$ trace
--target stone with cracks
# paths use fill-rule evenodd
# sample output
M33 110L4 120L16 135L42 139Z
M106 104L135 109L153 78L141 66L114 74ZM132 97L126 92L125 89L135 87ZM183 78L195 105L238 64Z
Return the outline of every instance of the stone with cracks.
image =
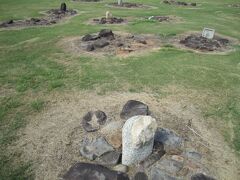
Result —
M83 142L80 148L80 154L84 157L90 160L93 160L108 152L114 151L113 147L109 145L103 137L98 137L98 138L91 140L87 139L84 141Z
M127 174L120 172L111 170L106 167L97 164L83 163L79 162L74 165L63 175L63 179L66 180L129 180L129 178Z
M139 115L149 115L150 113L149 109L147 105L139 101L133 100L129 100L123 107L122 112L121 110L120 116L122 119L126 119L126 120L134 116Z
M156 120L150 116L135 116L127 120L123 127L122 134L123 145L122 158L122 164L126 165L130 165L141 162L142 161L146 158L152 153L154 140L154 136L157 126Z

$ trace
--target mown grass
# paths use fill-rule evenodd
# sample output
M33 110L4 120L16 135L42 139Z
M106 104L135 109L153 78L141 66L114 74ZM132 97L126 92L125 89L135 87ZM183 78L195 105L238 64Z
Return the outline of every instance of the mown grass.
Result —
M217 104L209 104L205 113L206 118L215 118L224 121L231 121L234 126L234 138L230 140L226 126L226 139L236 151L240 152L240 45L235 46L235 51L225 55L211 55L199 54L174 48L170 43L159 51L143 56L121 59L114 57L99 59L87 57L75 57L65 53L55 44L64 37L78 36L88 33L95 32L103 28L110 27L102 25L96 26L84 24L88 19L105 15L106 10L110 10L115 16L133 17L133 21L126 26L110 26L114 30L136 33L145 33L158 35L162 38L166 39L187 31L201 31L204 26L215 28L217 32L240 40L240 9L227 7L227 3L238 3L238 0L209 0L201 3L198 9L170 6L160 3L156 0L145 1L141 0L132 2L139 2L158 7L158 9L145 10L137 9L132 10L124 9L110 8L104 5L112 0L95 3L85 3L66 1L70 7L78 10L80 15L75 17L64 23L49 27L28 28L19 30L0 30L0 159L0 179L23 179L32 178L30 164L21 164L16 161L19 155L7 151L7 147L16 140L18 130L26 125L26 117L31 114L40 112L45 106L44 97L37 97L37 94L48 94L54 91L63 91L67 89L90 90L100 89L99 93L123 89L127 83L129 92L140 92L147 88L160 93L162 88L171 85L180 86L198 91L200 94L207 91L213 96L219 97ZM19 1L11 0L1 0L0 11L0 20L15 19L21 19L40 16L38 12L58 7L61 1L57 0L23 0ZM174 15L182 18L182 23L172 24L143 21L137 19L152 15ZM36 96L28 96L35 93Z

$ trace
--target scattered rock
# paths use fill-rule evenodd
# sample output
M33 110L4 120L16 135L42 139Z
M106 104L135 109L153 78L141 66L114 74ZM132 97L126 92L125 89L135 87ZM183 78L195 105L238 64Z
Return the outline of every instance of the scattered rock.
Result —
M123 4L122 2L120 6L118 3L111 3L110 5L118 7L133 8L142 8L147 7L142 4L134 3L127 2L123 2Z
M201 36L193 35L191 35L180 41L180 43L185 45L187 47L194 49L205 51L213 51L226 47L226 45L230 42L226 39L219 38L209 39L205 38Z
M100 39L96 41L93 43L94 48L102 48L109 45L110 44L107 40L103 39Z
M151 180L183 180L183 179L170 175L164 171L156 167L153 167L151 170Z
M99 137L92 140L87 139L84 141L82 143L80 150L80 154L86 158L93 160L99 157L105 153L109 152L114 151L113 147L109 145L103 137Z
M97 110L99 111L95 111L93 112L91 111L86 114L82 119L82 125L84 129L88 132L92 132L97 131L100 127L100 125L104 125L107 119L107 118L106 114L102 111ZM90 46L91 47L86 47L89 48L90 51L92 47Z
M148 180L148 176L143 172L137 172L134 177L134 180Z
M183 140L182 138L177 135L177 134L170 130L165 128L158 128L155 134L154 142L162 143L164 147L165 152L168 154L180 154L182 152Z
M122 164L119 164L115 166L114 165L113 170L120 172L127 173L128 169L128 167Z
M172 20L169 16L152 16L147 19L151 20L155 20L161 22L167 21L168 23L171 19Z
M99 39L100 37L96 35L92 35L88 34L82 37L82 41L91 41Z
M101 156L99 162L104 165L115 165L119 163L120 159L121 153L116 151L113 151L106 153Z
M66 180L81 180L79 179L86 180L125 180L129 180L128 175L124 173L111 170L103 166L95 164L83 163L77 163L71 167L65 175L64 173L63 179Z
M135 116L127 120L123 127L122 133L123 145L122 164L127 165L129 165L140 162L150 155L152 152L154 139L154 135L157 127L157 124L155 119L149 116Z
M134 116L139 115L149 115L150 113L149 109L147 105L139 101L133 100L129 100L123 107L122 112L121 110L120 116L121 118L126 120Z
M173 174L177 175L177 174L183 167L184 160L183 157L174 155L172 156L165 156L167 155L164 156L155 164L158 168L163 170L171 174Z
M114 34L113 34L112 30L108 29L102 29L99 33L99 37L103 37L110 38L110 39L114 38Z
M93 45L92 44L88 44L86 48L87 51L93 51L95 49ZM88 130L87 131L91 129L91 127L87 128ZM87 124L87 126L88 126L88 125Z
M93 19L93 21L99 24L120 24L124 22L125 22L125 20L121 18L113 17L108 18L104 17L103 18L97 19Z
M195 6L198 4L194 3L189 3L181 1L171 0L164 0L163 3L171 5L187 6Z
M46 12L46 16L42 18L32 18L24 20L17 20L15 21L11 20L4 22L0 23L0 28L15 27L22 27L33 26L50 25L55 24L61 20L67 17L77 14L77 11L69 9L68 11L65 3L62 3L60 8L58 9L52 9Z
M191 175L191 180L215 180L215 178L205 175L202 173L198 173L196 174L192 176Z
M201 161L202 156L203 155L195 151L186 151L184 154L184 155L187 159L192 160L199 162Z

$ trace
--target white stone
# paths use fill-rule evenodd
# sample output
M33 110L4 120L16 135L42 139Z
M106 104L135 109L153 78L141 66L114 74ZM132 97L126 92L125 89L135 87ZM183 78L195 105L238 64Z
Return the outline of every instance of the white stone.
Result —
M136 163L140 162L150 155L152 152L155 132L157 128L157 124L155 119L150 116L144 116L140 115L142 116L135 116L127 120L123 127L122 134L122 140L123 140L122 144L123 148L122 153L122 164L127 165L135 164Z
M204 37L208 39L213 39L214 38L215 30L213 29L208 28L204 28L202 33L202 37Z
M112 17L112 16L111 12L107 11L106 12L106 19L108 19Z

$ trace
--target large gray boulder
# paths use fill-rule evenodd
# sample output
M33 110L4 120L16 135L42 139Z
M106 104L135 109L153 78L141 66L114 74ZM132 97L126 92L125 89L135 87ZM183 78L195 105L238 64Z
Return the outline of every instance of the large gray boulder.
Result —
M127 120L123 127L122 134L123 145L122 156L122 164L127 165L131 165L142 161L152 153L154 140L154 136L157 126L156 120L150 116L135 116Z

